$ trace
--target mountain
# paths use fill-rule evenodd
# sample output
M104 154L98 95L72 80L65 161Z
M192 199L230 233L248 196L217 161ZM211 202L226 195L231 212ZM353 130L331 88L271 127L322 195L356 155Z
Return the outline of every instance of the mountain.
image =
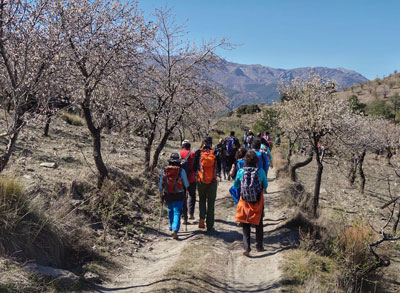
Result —
M341 88L348 87L358 83L362 83L369 80L355 71L339 68L315 67L309 67L290 69L277 69L260 65L246 65L231 62L221 59L219 66L212 71L208 73L208 77L222 85L226 94L229 98L231 107L236 107L243 104L258 104L262 103L271 104L279 100L279 95L277 88L282 80L290 80L296 77L303 79L307 79L310 70L328 79L335 80Z

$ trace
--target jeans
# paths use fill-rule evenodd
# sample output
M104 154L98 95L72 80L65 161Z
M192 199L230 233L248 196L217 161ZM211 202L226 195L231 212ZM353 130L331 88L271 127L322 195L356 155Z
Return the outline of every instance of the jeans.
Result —
M168 211L168 215L170 227L168 228L172 231L174 231L178 232L180 228L180 219L184 202L185 201L175 201L173 202L167 203Z
M207 184L200 182L198 182L199 205L200 220L206 220L206 225L208 230L212 229L214 225L214 210L215 202L217 194L217 181Z

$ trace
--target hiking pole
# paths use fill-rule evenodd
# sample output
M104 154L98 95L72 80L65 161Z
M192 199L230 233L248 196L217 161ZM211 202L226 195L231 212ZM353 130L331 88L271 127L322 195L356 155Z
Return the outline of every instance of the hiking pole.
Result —
M186 212L187 210L186 214L185 227L185 232L187 232L188 214L187 216L188 212L188 207L187 209L188 204L187 206L188 198L188 190L186 187L186 193L185 191L186 199L184 203L185 205L186 203Z
M158 237L160 232L161 226L162 215L163 207L163 194L160 193L161 197L161 204L162 202L161 206L159 219L159 223L157 235Z

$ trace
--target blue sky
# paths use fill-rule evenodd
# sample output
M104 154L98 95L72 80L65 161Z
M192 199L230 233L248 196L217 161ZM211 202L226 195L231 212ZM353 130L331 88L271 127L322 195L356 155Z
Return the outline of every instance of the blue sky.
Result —
M227 37L233 44L241 44L233 51L219 51L220 55L230 61L245 64L256 64L285 69L310 66L342 67L356 71L371 79L388 75L396 69L400 71L400 0L336 0L192 0L139 0L139 6L148 17L154 9L166 4L174 11L178 24L187 21L187 28L190 38L197 40Z

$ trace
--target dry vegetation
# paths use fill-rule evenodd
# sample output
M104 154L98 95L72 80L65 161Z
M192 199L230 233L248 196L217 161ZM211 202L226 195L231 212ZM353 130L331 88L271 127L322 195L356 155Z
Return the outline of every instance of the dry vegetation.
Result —
M121 139L117 133L110 133L111 139L104 145L106 162L110 165L110 177L99 191L96 186L96 172L90 157L92 149L88 135L81 127L75 127L57 116L51 125L49 137L43 137L40 125L27 126L27 130L21 134L19 144L9 166L2 174L0 181L0 249L1 269L0 288L8 292L22 291L41 292L47 290L60 291L63 287L57 287L51 280L37 277L23 269L24 264L31 262L69 270L82 277L88 272L98 274L100 279L105 278L111 267L116 266L111 262L114 257L134 256L138 249L154 236L145 236L147 232L154 231L156 215L160 207L156 191L157 177L144 177L143 172L143 141L139 138ZM161 164L165 164L166 157L175 147L167 144L167 155L161 155ZM45 162L56 163L56 168L47 168L39 165ZM2 147L6 141L1 141ZM16 283L15 279L22 280Z
M380 229L389 218L390 211L380 208L392 198L388 190L388 184L387 177L392 183L392 193L397 194L396 177L391 166L387 165L387 160L383 156L367 155L365 167L365 172L367 179L365 194L361 194L357 187L348 183L346 166L334 161L325 165L325 172L322 179L321 193L320 216L317 220L310 217L310 192L314 188L315 162L298 171L299 183L289 184L287 191L288 206L297 207L297 211L289 225L300 227L301 241L299 249L287 253L283 267L286 273L284 282L287 286L287 290L291 292L355 292L398 292L400 288L398 276L400 271L400 252L395 242L387 242L376 250L380 257L391 260L390 266L366 273L367 269L375 265L377 260L368 248L368 244L380 238ZM296 155L295 161L305 160L302 155ZM398 162L397 155L394 163Z
M387 99L392 96L396 93L400 94L400 74L396 72L397 73L391 74L385 78L381 79L377 78L371 81L360 84L357 84L337 93L336 96L340 98L346 99L352 95L358 96L359 100L364 103L370 103L377 99Z

